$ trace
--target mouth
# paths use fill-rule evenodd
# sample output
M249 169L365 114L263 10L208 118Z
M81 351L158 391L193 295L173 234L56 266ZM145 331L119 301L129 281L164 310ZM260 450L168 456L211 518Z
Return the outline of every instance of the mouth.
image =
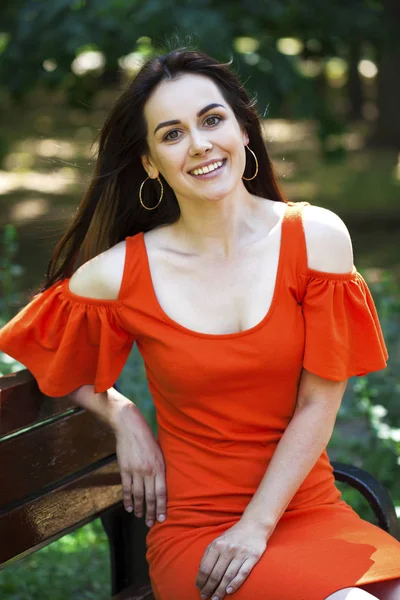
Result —
M203 167L194 169L188 172L193 177L199 179L208 179L213 177L220 173L227 161L227 159L223 159L221 160L217 160Z

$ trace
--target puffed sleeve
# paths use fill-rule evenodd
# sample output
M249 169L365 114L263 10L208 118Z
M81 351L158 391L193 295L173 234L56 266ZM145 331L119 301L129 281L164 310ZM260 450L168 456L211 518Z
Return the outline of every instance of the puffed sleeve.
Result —
M305 323L305 345L303 363L304 368L317 375L333 381L341 381L353 376L360 376L385 368L388 355L376 309L371 293L364 279L354 266L351 274L333 274L310 270L304 276L305 292L302 303L303 314Z
M102 392L113 386L124 366L134 342L134 336L124 328L123 312L124 308L117 300L100 300L77 296L69 290L67 278L54 284L43 292L38 294L0 330L0 350L22 363L34 376L41 391L45 394L52 397L64 396L83 385L92 384L96 393Z

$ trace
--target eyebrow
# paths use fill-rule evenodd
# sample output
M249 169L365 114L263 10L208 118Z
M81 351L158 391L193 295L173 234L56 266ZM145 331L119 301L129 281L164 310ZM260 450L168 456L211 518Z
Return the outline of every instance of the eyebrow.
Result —
M201 117L204 114L210 110L215 108L218 107L226 108L224 105L216 103L211 103L203 108L197 113L197 117ZM177 125L181 123L181 121L179 120L171 120L163 122L162 122L157 125L154 131L154 135L160 128L167 127L173 125Z

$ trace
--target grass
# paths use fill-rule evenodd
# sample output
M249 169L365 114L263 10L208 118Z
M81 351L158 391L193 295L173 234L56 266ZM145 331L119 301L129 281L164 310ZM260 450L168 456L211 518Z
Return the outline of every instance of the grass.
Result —
M111 595L110 578L110 567L107 538L100 521L96 520L73 533L67 535L20 561L8 567L0 572L0 598L10 600L109 600Z

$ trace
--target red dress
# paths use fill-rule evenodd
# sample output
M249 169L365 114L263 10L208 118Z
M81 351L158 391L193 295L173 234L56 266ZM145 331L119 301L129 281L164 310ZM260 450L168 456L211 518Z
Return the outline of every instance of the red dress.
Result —
M281 227L280 253L274 295L266 316L255 326L239 333L209 334L192 331L169 318L159 304L153 288L143 233L128 237L123 279L118 300L94 300L72 294L65 279L37 296L0 331L0 349L19 360L33 373L43 393L60 397L85 384L94 384L97 393L114 385L135 340L143 357L149 384L157 412L158 440L165 458L168 501L166 522L154 524L147 535L147 555L154 594L157 600L199 600L199 590L194 586L205 546L238 521L255 492L295 409L299 379L303 367L326 379L338 381L384 368L388 357L374 303L366 283L354 266L352 273L336 275L308 269L302 215L303 203L288 203ZM400 543L381 529L365 521L341 500L325 450L287 507L268 543L267 549L242 586L234 594L235 600L322 600L338 589L400 577Z

